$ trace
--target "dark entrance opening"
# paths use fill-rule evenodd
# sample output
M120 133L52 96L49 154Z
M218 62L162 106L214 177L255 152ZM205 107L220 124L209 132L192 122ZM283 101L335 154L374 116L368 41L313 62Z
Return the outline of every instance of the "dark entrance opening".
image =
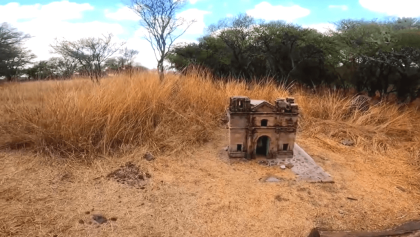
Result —
M267 126L268 122L268 120L264 119L262 120L261 121L261 126Z
M242 144L237 144L237 149L238 153L240 151L242 151Z
M268 155L270 139L266 136L263 136L259 138L256 145L256 154L259 155L267 156Z
M283 144L283 150L286 151L287 151L289 147L288 144Z

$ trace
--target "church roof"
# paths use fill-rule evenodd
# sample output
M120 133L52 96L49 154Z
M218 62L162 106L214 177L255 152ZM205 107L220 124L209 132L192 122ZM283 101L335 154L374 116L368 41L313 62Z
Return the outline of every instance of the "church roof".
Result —
M250 102L252 106L256 106L264 102L267 102L264 100L251 100Z

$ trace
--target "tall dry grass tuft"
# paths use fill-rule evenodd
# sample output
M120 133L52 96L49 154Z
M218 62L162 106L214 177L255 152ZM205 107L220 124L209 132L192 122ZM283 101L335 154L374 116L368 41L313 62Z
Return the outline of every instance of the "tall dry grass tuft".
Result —
M190 147L210 141L214 138L214 131L220 127L222 117L228 105L228 97L236 95L242 95L272 101L277 97L294 96L301 109L301 117L299 127L299 136L308 137L327 138L338 143L341 139L348 138L354 140L356 146L366 152L400 154L401 150L413 157L413 162L419 162L420 132L419 113L414 110L404 109L392 104L380 103L363 112L349 110L351 98L336 92L325 90L312 93L296 88L291 92L283 85L277 85L271 81L247 84L231 80L227 82L214 81L209 74L191 73L186 76L167 75L164 82L160 83L158 76L152 73L143 73L128 77L123 75L104 80L98 86L85 79L56 82L34 82L2 86L0 100L0 147L30 147L38 151L65 155L90 157L100 154L108 154L140 146L144 146L153 151L170 153L174 152L185 151Z

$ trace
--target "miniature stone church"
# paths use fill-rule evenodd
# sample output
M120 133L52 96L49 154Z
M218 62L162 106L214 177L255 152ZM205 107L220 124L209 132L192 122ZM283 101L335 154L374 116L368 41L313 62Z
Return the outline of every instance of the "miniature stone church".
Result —
M274 106L265 100L251 100L247 97L243 96L235 96L230 98L230 104L227 113L229 120L229 142L228 153L230 158L246 158L248 159L260 157L273 158L292 158L295 141L299 110L297 105L292 97L284 98L277 98Z

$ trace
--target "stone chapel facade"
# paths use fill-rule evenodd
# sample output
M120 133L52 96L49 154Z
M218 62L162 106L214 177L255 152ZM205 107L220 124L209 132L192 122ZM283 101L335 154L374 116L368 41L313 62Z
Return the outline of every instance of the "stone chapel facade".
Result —
M229 120L229 142L228 153L230 158L254 158L261 156L268 158L292 158L294 145L295 141L298 118L299 113L298 106L291 97L285 98L277 98L274 105L262 100L251 100L247 97L243 96L235 96L230 98L230 104L227 113Z

